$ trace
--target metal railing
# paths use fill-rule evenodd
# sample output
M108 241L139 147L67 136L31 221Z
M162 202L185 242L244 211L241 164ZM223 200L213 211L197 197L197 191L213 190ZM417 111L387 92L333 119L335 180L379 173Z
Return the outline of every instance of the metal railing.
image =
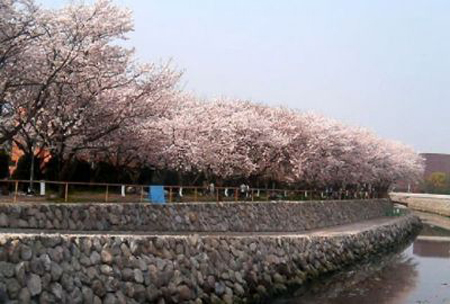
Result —
M31 184L29 180L0 180L0 202L46 202L50 201L59 202L140 202L149 201L150 185L107 183L68 182L60 181L35 181ZM163 186L165 199L168 203L183 202L220 202L290 200L294 201L315 200L367 199L385 197L374 191L350 190L341 190L335 191L303 189L280 189L252 188L242 192L240 187L230 187L214 186L214 188L195 186Z

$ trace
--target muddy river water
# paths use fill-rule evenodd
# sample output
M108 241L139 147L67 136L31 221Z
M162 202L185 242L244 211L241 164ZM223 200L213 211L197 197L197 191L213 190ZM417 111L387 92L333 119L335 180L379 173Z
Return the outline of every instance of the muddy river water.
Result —
M427 224L412 245L399 252L384 256L363 264L355 266L339 273L310 284L286 297L272 302L279 304L309 304L316 303L359 304L363 303L374 304L387 303L391 304L432 303L450 303L450 231L431 225Z

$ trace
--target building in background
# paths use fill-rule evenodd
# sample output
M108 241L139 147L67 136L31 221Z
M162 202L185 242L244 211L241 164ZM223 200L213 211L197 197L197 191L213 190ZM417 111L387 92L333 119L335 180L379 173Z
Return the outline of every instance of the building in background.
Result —
M420 191L422 192L442 194L450 194L450 154L434 153L423 153L420 155L424 158L425 164L425 169L423 179L423 181L420 186Z
M433 173L438 172L442 172L448 174L446 175L450 175L450 154L432 153L421 153L423 154L419 154L424 158L425 162L425 166L424 179L430 178Z
M14 172L17 168L19 160L24 154L24 152L14 143L13 143L9 146L11 146L10 159L10 163L9 168L10 176L12 176ZM51 158L51 156L50 152L44 149L40 148L35 148L34 155L42 160L41 161L40 165L42 170L45 165Z
M424 160L424 173L422 182L415 184L409 184L408 182L400 180L395 183L393 190L401 192L422 192L433 193L450 194L450 154L436 153L421 153L420 155Z

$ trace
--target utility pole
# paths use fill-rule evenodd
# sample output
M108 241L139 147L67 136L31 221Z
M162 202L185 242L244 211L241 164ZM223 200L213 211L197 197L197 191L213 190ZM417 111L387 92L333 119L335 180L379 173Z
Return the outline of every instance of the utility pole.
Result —
M29 195L33 195L34 191L33 190L34 169L35 158L34 153L35 143L35 139L33 139L31 150L31 160L30 175L30 179L28 193Z

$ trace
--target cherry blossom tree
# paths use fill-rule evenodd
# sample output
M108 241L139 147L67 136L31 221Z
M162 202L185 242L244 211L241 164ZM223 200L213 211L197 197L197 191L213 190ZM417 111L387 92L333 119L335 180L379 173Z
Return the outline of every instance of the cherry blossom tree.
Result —
M369 184L384 189L398 180L417 180L422 176L423 162L412 149L399 143L385 140L362 128L349 126L323 116L280 107L273 107L248 101L222 98L206 101L180 91L177 86L181 73L172 68L172 64L141 64L135 59L134 50L119 44L133 28L130 11L114 5L110 0L99 0L91 4L74 2L60 9L45 10L35 5L32 0L5 0L0 3L0 144L13 139L25 152L33 153L36 145L50 151L53 158L60 162L60 179L65 179L72 159L79 157L92 162L107 161L118 167L134 171L143 166L179 172L179 179L183 184L183 175L195 178L184 182L193 183L198 176L221 183L245 179L263 183L276 182L285 186L323 188L332 186L339 188Z
M46 11L49 16L44 36L36 51L41 55L39 68L33 77L33 71L27 71L36 83L24 90L30 101L38 96L43 103L33 111L33 115L21 130L28 135L33 133L45 147L51 151L52 156L63 163L60 171L62 179L66 175L67 167L72 159L81 153L98 149L104 149L109 140L102 140L120 129L129 128L139 124L139 120L157 115L167 107L167 101L171 98L180 74L170 68L170 64L160 65L136 63L134 57L134 50L117 45L117 39L125 39L127 33L132 30L132 23L129 11L113 5L110 1L100 0L91 5L80 3L74 3L59 10ZM31 114L28 108L17 104L16 111ZM47 81L44 85L37 82L42 78ZM36 86L42 95L36 94Z
M42 26L43 17L36 5L30 0L5 0L0 3L0 144L12 139L14 136L33 114L35 108L39 108L41 104L39 99L30 100L24 90L29 85L27 75L23 73L25 68L30 68L35 47L44 33L44 29ZM28 109L28 113L24 111L18 111L19 108L24 109Z
M255 109L259 106L246 101L230 101L219 99L212 102L200 101L191 96L180 106L172 111L172 115L149 124L145 130L158 134L160 151L155 153L164 156L159 159L159 166L165 168L178 171L204 175L208 179L214 179L219 183L224 180L233 180L241 178L248 178L253 175L259 175L260 168L267 165L267 161L278 147L281 147L282 135L274 134L278 130L272 129L263 115ZM145 136L149 138L154 138L157 136Z
M199 101L192 98L191 102L186 102L172 112L170 116L153 122L148 130L157 130L159 151L152 150L152 155L159 155L159 163L168 168L181 172L196 172L204 174L208 178L229 181L238 178L254 178L262 182L275 181L286 185L309 186L322 188L330 186L341 187L368 184L382 186L383 188L399 179L416 179L420 177L422 168L421 160L413 150L402 145L383 140L365 129L348 126L334 120L319 115L282 108L275 108L240 100L216 100L212 102ZM154 135L146 138L156 138Z

